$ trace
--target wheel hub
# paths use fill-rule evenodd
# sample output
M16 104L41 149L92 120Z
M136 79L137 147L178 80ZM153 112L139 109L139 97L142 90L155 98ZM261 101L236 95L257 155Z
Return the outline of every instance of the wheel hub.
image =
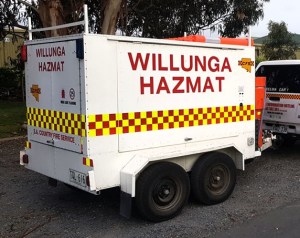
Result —
M220 164L211 168L210 173L208 187L209 190L216 195L223 193L227 188L229 184L230 178L228 168L223 165Z
M176 185L173 181L166 179L164 179L160 181L156 186L153 193L153 198L156 203L161 206L165 206L171 203L173 200L176 194Z
M166 188L163 190L163 194L167 196L168 195L170 194L170 188Z

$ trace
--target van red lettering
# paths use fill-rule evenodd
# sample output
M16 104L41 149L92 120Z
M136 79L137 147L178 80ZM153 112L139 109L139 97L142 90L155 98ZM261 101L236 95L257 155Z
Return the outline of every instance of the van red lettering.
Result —
M152 54L152 67L153 71L156 71L156 55L154 54Z
M161 91L166 91L166 93L170 93L170 89L169 88L165 77L161 77L157 90L156 94L160 94Z
M179 71L180 68L178 66L174 66L174 62L173 55L170 55L170 71Z
M136 71L139 65L144 71L147 70L148 66L149 58L150 58L150 54L148 53L147 52L145 57L144 59L141 53L137 53L134 59L131 52L128 52L128 55L132 70ZM152 58L153 60L153 57Z
M146 81L144 77L140 77L140 93L143 94L158 94L164 93L170 94L170 93L174 94L193 93L218 92L222 92L223 88L223 82L226 78L220 76L213 78L210 77L202 78L199 76L192 78L188 76L184 77L185 76L176 76L168 78L164 76L157 78L152 76ZM202 84L201 79L203 82Z
M232 72L231 67L229 61L229 60L226 56L223 62L222 69L221 67L221 72L225 72L223 71L228 70L228 72Z
M154 94L154 86L153 77L150 77L150 81L149 83L145 83L144 78L145 77L140 77L140 92L141 94L145 94L145 88L149 88L150 90L150 94Z
M218 88L220 89L217 91L222 92L222 81L225 80L225 77L216 77L216 80L220 82L219 83L218 85L220 86Z
M174 87L172 91L172 93L184 93L184 89L179 89L179 88L182 84L184 80L184 77L173 77L173 81L178 81L176 85Z
M40 48L36 49L36 57L61 57L66 55L64 46L58 46L56 47Z
M162 58L162 55L160 54L158 54L158 70L161 71L168 71L168 67L164 66L163 67L162 60L163 62Z
M204 85L203 92L206 92L207 90L211 90L211 92L214 92L214 90L210 77L207 77Z
M197 70L201 69L201 71L205 72L206 70L206 64L207 66L206 60L206 56L203 56L202 61L199 56L195 56L195 71L199 71Z
M181 55L181 66L182 70L188 72L192 70L193 68L193 56L191 55L189 56L189 60L186 62L189 62L188 66L184 65L186 64L185 56L183 55Z
M208 72L206 71L215 72L223 72L225 71L232 72L232 71L229 59L226 56L224 59L220 59L216 56L206 57L208 56L190 55L178 55L170 54L165 56L160 53L144 53L146 54L138 53L134 54L128 51L128 56L132 71L135 71L141 69L144 71L152 69L154 71L182 71L189 72L194 71L199 72L197 71ZM177 66L175 62L177 62Z
M38 70L41 71L56 72L60 72L64 71L64 61L57 61L53 62L49 61L51 62L39 62L38 65Z
M196 77L196 79L194 83L194 85L190 77L187 77L186 80L187 93L191 92L195 93L196 92L201 92L201 77Z
M210 57L208 61L208 67L211 72L219 72L219 59L215 56L211 57Z

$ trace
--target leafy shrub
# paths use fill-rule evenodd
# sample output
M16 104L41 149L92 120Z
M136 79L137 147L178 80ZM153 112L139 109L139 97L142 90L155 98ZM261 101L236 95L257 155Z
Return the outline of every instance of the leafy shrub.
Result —
M0 68L0 98L3 99L14 99L21 100L23 99L24 79L24 74L22 64L17 59L15 60L11 60L11 67L6 67Z

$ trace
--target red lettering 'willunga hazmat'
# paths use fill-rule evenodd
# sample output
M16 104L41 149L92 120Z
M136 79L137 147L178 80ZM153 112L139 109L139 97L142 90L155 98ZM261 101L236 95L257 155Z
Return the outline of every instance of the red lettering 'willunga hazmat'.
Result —
M221 59L216 56L181 55L176 55L170 54L163 57L163 55L159 53L134 53L128 52L128 57L132 71L142 71L177 72L181 73L196 72L209 72L213 73L232 72L231 66L228 58L226 57ZM223 76L208 76L202 77L197 75L189 76L171 76L162 76L158 77L150 76L146 77L144 76L140 76L140 94L158 94L165 93L170 94L191 93L222 92L223 88L223 82L226 78Z
M199 72L197 71L208 72L206 71L215 72L223 72L225 71L232 72L231 66L227 57L221 60L215 56L209 56L211 57L203 56L201 57L197 55L185 55L175 56L180 58L180 64L176 65L174 63L174 55L170 54L169 56L169 60L163 61L161 54L151 53L147 53L143 56L141 53L137 53L133 56L134 55L129 51L128 55L131 67L135 71L139 69L145 71L149 70L158 71L181 71L188 72L192 71Z

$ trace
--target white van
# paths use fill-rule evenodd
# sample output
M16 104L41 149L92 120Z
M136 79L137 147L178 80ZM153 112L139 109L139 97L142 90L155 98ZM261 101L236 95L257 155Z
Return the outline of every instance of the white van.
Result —
M275 145L279 146L293 142L300 138L300 129L300 60L279 60L277 61L269 61L261 62L257 67L256 72L256 76L263 76L267 78L266 86L267 86L266 102L263 118L263 125L264 129L272 131L277 137Z

